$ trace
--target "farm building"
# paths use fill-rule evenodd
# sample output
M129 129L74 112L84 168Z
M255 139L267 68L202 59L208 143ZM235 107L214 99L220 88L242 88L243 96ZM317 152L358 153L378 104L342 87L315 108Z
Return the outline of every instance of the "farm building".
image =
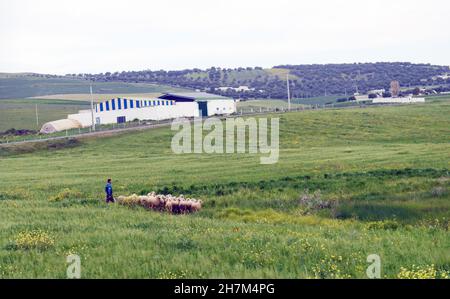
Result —
M372 103L423 103L425 102L425 98L416 98L409 96L411 97L396 97L380 98L376 98L372 100Z
M122 123L135 120L157 120L172 119L180 117L190 117L207 116L229 114L236 112L236 104L233 99L201 92L192 92L188 93L169 93L156 98L127 99L123 98L117 98L105 101L95 104L93 114L95 125ZM68 115L67 119L59 120L44 124L41 130L42 133L51 133L76 128L92 126L92 113L90 109L88 110L82 110L75 114Z
M232 99L225 97L217 95L201 92L191 92L189 93L169 93L164 95L159 98L162 99L171 100L178 103L181 102L197 102L199 111L199 116L210 116L217 115L230 114L236 112L236 102Z

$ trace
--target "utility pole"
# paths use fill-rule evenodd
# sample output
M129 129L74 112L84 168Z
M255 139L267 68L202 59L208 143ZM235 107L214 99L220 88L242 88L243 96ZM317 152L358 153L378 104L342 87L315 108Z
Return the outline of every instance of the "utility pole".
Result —
M39 129L39 123L38 110L37 103L35 106L36 120L37 129Z
M287 84L287 89L288 105L288 110L290 111L291 109L290 94L289 77L289 74L288 72L286 76Z
M92 89L92 84L90 85L90 89L91 105L91 109L92 125L92 130L95 131L94 113L93 94Z

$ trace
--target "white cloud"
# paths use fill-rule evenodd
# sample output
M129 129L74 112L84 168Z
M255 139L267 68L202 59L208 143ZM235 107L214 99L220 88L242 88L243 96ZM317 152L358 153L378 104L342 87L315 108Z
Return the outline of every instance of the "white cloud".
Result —
M203 68L211 66L235 67L240 66L259 66L268 67L279 64L320 63L332 62L399 61L426 62L441 64L450 64L450 4L447 0L411 1L403 0L395 1L381 0L377 1L339 0L292 1L230 0L224 1L202 0L102 1L0 0L0 71L30 71L50 73L99 72L121 70Z

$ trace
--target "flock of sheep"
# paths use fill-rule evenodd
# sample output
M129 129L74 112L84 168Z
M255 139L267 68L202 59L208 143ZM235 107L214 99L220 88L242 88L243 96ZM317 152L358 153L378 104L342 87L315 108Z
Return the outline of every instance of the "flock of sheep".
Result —
M196 199L186 198L182 195L178 196L157 194L154 192L152 192L147 195L139 196L135 194L128 196L119 196L117 200L119 204L130 206L134 206L139 205L147 209L150 209L158 211L165 211L174 214L184 214L191 213L199 211L202 207L202 201Z

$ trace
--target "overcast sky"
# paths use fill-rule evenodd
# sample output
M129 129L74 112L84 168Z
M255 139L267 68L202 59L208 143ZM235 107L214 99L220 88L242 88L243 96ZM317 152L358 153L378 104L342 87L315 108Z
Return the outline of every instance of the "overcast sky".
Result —
M68 73L119 71L123 70L205 68L212 66L228 67L249 66L269 67L281 64L339 63L348 62L405 61L450 65L450 0L429 0L425 1L409 0L315 0L311 1L265 0L149 0L145 1L129 0L78 0L74 1L48 0L0 0L0 72L33 72L63 74Z

